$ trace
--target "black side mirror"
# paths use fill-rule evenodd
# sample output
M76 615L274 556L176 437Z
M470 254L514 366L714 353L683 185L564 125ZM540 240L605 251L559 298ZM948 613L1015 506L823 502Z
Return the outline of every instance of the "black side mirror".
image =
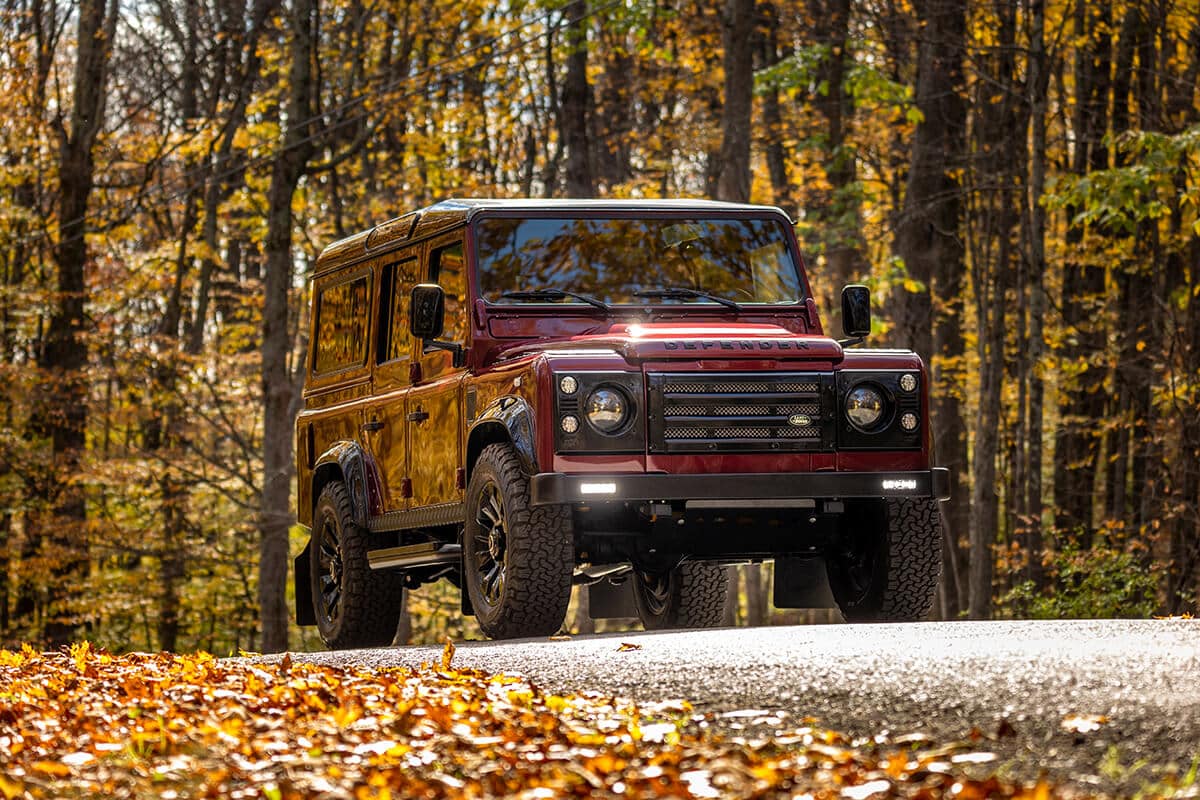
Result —
M865 285L848 285L843 288L842 295L842 325L845 336L855 339L860 339L870 334L871 324L870 291Z
M435 284L418 284L412 290L410 300L410 331L413 337L425 340L436 339L442 334L444 327L445 295L443 289Z

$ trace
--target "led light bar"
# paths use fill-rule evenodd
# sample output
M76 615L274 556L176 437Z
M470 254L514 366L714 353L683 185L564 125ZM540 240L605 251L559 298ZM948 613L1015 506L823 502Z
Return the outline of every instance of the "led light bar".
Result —
M599 482L595 483L583 482L579 486L580 493L586 495L607 494L611 495L616 493L616 484L613 482Z

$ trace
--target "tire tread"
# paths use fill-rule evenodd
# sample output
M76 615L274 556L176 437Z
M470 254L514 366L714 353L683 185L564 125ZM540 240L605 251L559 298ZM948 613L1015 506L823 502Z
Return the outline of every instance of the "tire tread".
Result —
M476 475L482 467L494 472L503 495L508 530L505 584L497 615L491 620L479 615L480 604L472 596L481 630L491 638L500 639L552 635L560 629L565 619L571 594L574 559L573 525L570 507L560 505L530 506L528 481L516 452L508 444L492 444L483 449L475 466ZM468 526L474 519L468 510Z
M348 490L341 481L332 481L325 486L317 503L318 514L323 502L328 500L338 518L340 527L343 571L341 616L334 630L327 632L319 626L323 642L332 649L385 646L393 641L402 610L404 574L400 572L371 570L367 558L370 545L369 532L354 522ZM314 576L318 574L314 547L314 563L311 569ZM317 588L314 584L314 604L319 603Z

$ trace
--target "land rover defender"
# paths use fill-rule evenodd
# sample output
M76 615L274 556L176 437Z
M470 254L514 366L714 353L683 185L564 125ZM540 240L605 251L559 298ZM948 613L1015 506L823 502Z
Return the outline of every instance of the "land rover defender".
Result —
M948 471L931 466L927 372L914 352L855 347L870 333L870 298L862 285L843 288L843 340L825 335L789 218L777 208L699 201L451 200L402 216L326 247L313 276L310 350L295 442L299 521L312 535L295 562L296 615L333 648L387 644L394 637L404 591L444 578L461 589L462 607L490 638L550 635L562 626L574 585L587 585L593 617L639 617L647 629L720 625L728 592L727 565L774 560L776 607L836 604L848 621L921 620L931 607L941 567L939 500L948 497Z

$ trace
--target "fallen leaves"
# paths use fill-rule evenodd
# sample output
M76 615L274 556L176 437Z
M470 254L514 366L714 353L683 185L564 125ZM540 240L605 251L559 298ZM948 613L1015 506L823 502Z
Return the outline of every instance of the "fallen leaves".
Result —
M689 704L677 701L638 707L593 695L550 695L519 679L452 667L453 646L448 644L439 663L418 670L335 668L294 662L287 656L273 664L218 660L206 655L133 654L117 657L81 645L59 654L0 651L0 795L4 800L68 797L160 797L369 798L622 796L627 797L815 797L869 800L879 797L1046 797L1048 786L1016 787L991 778L976 781L963 770L990 758L967 743L934 749L918 736L857 742L810 725L763 740L724 739L708 731Z
M1065 717L1061 723L1061 727L1069 733L1084 734L1096 732L1109 721L1105 715L1085 714L1074 714Z

